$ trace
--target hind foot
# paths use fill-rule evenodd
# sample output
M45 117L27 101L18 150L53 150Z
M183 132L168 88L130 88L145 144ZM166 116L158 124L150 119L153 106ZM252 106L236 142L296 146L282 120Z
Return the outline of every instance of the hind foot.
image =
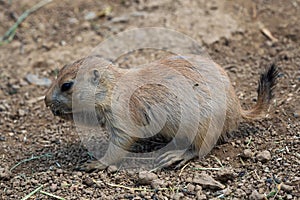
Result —
M195 151L191 150L172 150L174 151L169 151L163 154L156 159L157 167L154 169L159 169L168 167L176 163L175 169L181 168L185 164L192 159L196 157L197 157L197 153Z
M92 160L94 161L89 161L85 163L78 167L77 166L77 170L81 171L90 172L98 171L106 169L108 166L103 163L102 162L97 160Z

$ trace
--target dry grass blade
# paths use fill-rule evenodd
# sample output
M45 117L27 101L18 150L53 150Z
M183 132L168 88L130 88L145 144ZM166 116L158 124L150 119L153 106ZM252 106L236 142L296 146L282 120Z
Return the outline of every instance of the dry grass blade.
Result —
M36 193L40 191L42 189L43 185L40 186L33 191L31 192L27 195L20 200L27 200L28 199Z
M56 199L62 200L66 200L65 199L56 195L46 192L41 190L40 193L41 193L48 196L52 197Z
M11 166L10 172L17 167L22 164L26 162L27 162L38 159L45 157L50 157L53 155L49 154L43 154L45 155L35 156L30 157L32 158L25 159L19 162L12 167Z
M18 27L29 15L37 10L42 7L51 2L53 0L42 0L37 4L35 5L31 8L25 11L17 20L14 24L14 25L10 27L8 31L4 34L4 36L0 38L0 46L5 43L7 43L11 42L15 35L16 31Z
M224 169L222 168L208 168L202 167L204 168L194 168L194 170L203 170L203 171L207 170L218 171Z

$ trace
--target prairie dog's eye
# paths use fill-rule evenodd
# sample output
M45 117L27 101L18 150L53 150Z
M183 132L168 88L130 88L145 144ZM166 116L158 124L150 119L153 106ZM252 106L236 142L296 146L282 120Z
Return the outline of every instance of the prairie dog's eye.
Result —
M64 92L70 90L73 84L73 82L65 82L67 83L63 83L61 87L61 91Z

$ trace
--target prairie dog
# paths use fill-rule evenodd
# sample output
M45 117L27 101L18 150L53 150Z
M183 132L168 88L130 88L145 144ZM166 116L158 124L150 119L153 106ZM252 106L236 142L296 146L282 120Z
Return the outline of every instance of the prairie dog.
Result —
M273 92L278 74L276 66L272 64L260 77L257 91L258 95L256 105L251 110L243 110L226 73L223 68L206 57L199 55L190 55L186 56L170 56L152 63L140 67L128 69L121 69L106 61L98 56L90 56L63 67L55 81L49 89L45 97L45 102L55 115L72 121L74 112L79 112L72 110L72 102L91 102L84 88L94 88L95 93L92 100L99 122L106 128L110 135L109 147L103 158L98 161L93 161L84 165L83 169L87 171L104 169L108 166L120 162L127 152L150 151L158 147L153 144L159 143L159 148L173 140L180 129L181 134L178 138L177 145L185 143L190 145L184 149L172 149L157 158L157 168L167 167L177 162L179 166L198 156L202 157L211 150L217 141L225 140L230 132L237 128L238 124L243 118L250 119L258 119L264 117L273 96ZM118 106L124 103L127 94L129 94L128 108L122 107L118 110ZM81 68L85 74L80 78L76 77ZM133 129L128 122L134 123ZM145 84L139 85L144 80ZM125 114L127 109L129 116ZM135 130L140 133L134 134Z

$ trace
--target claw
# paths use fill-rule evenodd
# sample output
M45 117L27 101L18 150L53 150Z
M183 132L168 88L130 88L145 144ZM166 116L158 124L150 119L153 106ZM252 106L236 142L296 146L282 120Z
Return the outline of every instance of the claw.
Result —
M172 151L169 151L163 154L156 159L157 164L158 163L156 168L155 169L155 170L168 167L174 164L175 163L179 163L175 166L175 170L176 169L180 168L190 160L197 156L197 155L194 151L190 150L176 150Z
M84 164L77 167L76 166L76 170L81 171L89 172L93 172L103 170L107 168L108 166L97 160L93 160L95 161L89 161L85 163Z

